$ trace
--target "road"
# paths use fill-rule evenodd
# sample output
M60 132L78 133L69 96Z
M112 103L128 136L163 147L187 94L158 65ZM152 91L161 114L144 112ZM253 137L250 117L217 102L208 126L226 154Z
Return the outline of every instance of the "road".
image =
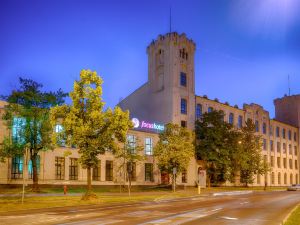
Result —
M7 225L36 225L40 224L47 225L53 224L76 225L96 225L113 224L124 225L141 224L145 225L162 224L170 224L174 225L178 224L229 225L279 225L288 214L300 201L300 192L276 191L278 192L257 192L239 195L224 195L214 196L212 195L152 202L147 202L116 205L95 205L72 207L45 209L17 212L4 213L0 214L0 224Z

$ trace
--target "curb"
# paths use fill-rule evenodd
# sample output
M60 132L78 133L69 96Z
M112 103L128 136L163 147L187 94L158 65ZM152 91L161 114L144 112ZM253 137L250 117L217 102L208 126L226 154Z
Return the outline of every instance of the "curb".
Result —
M283 224L286 223L286 222L291 215L297 208L298 207L300 207L300 204L297 204L288 214L283 220L281 224L281 225L285 225Z

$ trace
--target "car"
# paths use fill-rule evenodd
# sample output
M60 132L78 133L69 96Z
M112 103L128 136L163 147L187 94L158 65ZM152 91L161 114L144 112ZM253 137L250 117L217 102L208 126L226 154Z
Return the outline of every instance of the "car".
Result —
M293 185L288 187L287 190L290 191L300 191L300 184L293 184Z

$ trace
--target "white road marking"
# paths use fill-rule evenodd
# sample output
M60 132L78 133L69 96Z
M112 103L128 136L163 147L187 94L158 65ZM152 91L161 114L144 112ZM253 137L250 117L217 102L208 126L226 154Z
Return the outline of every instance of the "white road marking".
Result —
M231 192L222 192L214 193L213 196L226 196L239 195L243 195L253 193L253 191L233 191Z
M220 218L230 220L238 220L238 218L232 217L222 216L224 217L220 217Z
M240 205L248 204L250 202L245 201L247 202L241 202Z

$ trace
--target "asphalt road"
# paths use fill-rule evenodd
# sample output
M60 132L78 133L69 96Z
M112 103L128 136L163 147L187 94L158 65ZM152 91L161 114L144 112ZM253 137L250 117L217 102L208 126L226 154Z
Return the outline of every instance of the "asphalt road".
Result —
M179 224L228 225L279 225L288 214L296 205L300 203L300 192L295 192L280 191L276 192L265 192L251 193L239 195L222 195L214 196L212 195L179 199L149 202L103 206L99 205L44 209L31 211L15 212L0 214L0 225L11 225L15 224L20 225L56 224L73 225L94 225L115 224L124 225L141 224L145 225L162 224L170 224L174 225Z

